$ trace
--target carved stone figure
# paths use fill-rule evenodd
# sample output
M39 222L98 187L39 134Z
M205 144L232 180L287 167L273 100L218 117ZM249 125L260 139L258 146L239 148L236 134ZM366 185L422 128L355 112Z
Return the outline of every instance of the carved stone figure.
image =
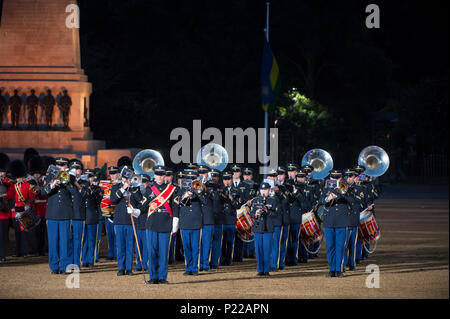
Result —
M63 96L61 96L60 101L60 107L62 112L63 118L63 122L65 130L66 129L68 129L69 125L69 120L70 110L72 103L70 96L69 97L66 90L63 91Z
M18 90L14 90L14 95L10 98L9 103L9 104L11 111L11 116L12 128L18 128L19 119L22 102L21 98L18 95Z
M35 95L35 91L33 88L31 91L31 95L27 97L26 103L28 110L28 128L36 128L37 126L37 112L39 101L38 97Z
M55 98L51 95L51 89L47 90L47 94L43 99L42 103L43 103L46 120L47 125L49 129L52 127L52 121L54 105L56 104Z

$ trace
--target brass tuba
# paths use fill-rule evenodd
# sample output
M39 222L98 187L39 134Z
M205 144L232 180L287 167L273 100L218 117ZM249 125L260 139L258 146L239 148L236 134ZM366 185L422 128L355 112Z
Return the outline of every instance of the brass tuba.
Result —
M225 169L228 164L228 154L226 150L221 145L213 143L209 143L202 147L197 154L196 160L199 165L206 165L211 169L215 169L221 171Z
M358 165L364 166L366 168L365 173L368 176L373 177L377 177L382 175L386 172L388 168L390 163L388 154L381 147L375 146L368 146L361 151L358 158Z
M161 154L154 150L146 149L139 152L134 158L132 164L135 174L144 174L152 178L154 174L153 167L159 165L164 165L164 160Z
M312 174L314 179L321 179L326 177L329 173L329 171L333 169L333 160L330 154L324 150L320 149L312 149L305 153L302 159L301 164L303 166L307 165L311 165L313 168Z

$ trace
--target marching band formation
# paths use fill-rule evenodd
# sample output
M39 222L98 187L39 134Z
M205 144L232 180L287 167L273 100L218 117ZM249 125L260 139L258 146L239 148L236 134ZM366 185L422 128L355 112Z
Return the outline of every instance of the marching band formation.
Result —
M121 157L115 166L108 167L107 176L101 176L98 169L85 169L80 160L34 156L23 161L17 160L12 161L4 154L0 154L0 260L6 261L9 225L12 220L16 238L16 257L32 252L47 255L51 274L65 274L69 265L92 268L98 260L100 239L104 222L108 244L108 260L117 260L118 276L133 275L133 271L148 271L150 278L146 284L167 284L168 265L178 260L185 260L185 276L193 275L241 262L246 258L256 258L257 276L266 277L272 273L317 257L324 238L329 268L328 277L342 277L346 269L352 271L357 263L373 252L380 235L374 216L374 201L381 195L377 177L385 173L389 164L387 155L380 147L370 146L362 151L356 167L340 170L332 169L331 156L323 150L313 149L303 156L301 168L293 162L270 171L260 184L255 183L253 169L235 164L225 165L228 169L217 170L217 161L186 165L184 170L176 173L165 165L160 154L152 150L141 151L132 161L129 157Z

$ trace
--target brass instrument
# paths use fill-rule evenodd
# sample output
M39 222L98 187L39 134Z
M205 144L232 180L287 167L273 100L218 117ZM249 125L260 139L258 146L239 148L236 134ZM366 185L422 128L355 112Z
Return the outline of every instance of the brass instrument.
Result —
M312 149L304 154L301 162L302 166L309 165L313 167L312 175L314 179L321 179L326 177L333 168L333 160L330 154L324 150L320 149Z
M349 187L348 183L345 182L341 180L327 180L325 184L325 188L330 189L329 193L334 193L337 195L345 195L348 191Z
M56 179L58 179L60 182L62 186L66 186L70 181L70 174L66 171L60 171Z
M152 179L154 175L153 168L155 166L160 165L164 166L164 160L161 154L154 150L146 149L139 152L134 158L132 164L134 170L136 175L143 174L148 176Z
M221 171L225 169L228 164L228 154L226 150L221 145L213 143L209 143L201 148L197 154L197 163L200 165L206 165L211 169L215 169Z
M368 146L361 151L358 157L358 165L364 166L366 168L365 173L368 176L373 177L377 177L382 175L386 172L388 168L390 163L388 154L381 147L375 146Z
M131 177L130 182L131 185L134 189L134 187L138 187L141 186L142 182L142 176L137 174L135 174Z

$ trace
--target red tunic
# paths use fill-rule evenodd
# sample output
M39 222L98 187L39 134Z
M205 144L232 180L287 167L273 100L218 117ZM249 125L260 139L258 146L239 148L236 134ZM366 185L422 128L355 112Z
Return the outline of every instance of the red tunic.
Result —
M3 200L7 201L6 197L7 197L9 193L13 191L14 185L9 178L4 178L2 182L1 180L0 183L3 183L8 190L4 197L3 196ZM0 211L0 219L7 219L11 218L12 212L12 210L8 210L10 211L4 212Z
M34 207L35 209L36 214L42 218L44 218L46 215L47 202L48 196L44 196L39 193L41 192L37 192L35 195ZM42 188L44 184L44 180L40 180L39 183L39 187L41 187Z
M12 187L9 187L8 191L5 197L4 198L5 200L9 200L13 198L15 199L15 209L20 208L18 207L32 206L34 207L35 192L35 187L29 183L27 182L20 182L22 183L15 184L11 183ZM15 185L19 185L19 188L22 194L22 195L27 203L25 203L21 200L20 199L18 193L17 193ZM13 210L12 214L12 218L16 217L15 216L15 212Z

